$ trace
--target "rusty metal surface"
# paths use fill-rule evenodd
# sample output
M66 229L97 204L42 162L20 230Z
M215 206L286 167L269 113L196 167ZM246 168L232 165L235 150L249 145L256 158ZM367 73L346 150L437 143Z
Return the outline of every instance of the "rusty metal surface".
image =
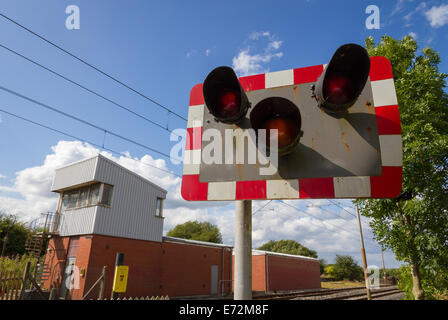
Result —
M225 151L224 129L243 129L243 133L251 127L249 118L251 110L260 101L270 96L278 96L288 99L297 105L301 114L303 135L295 149L291 154L279 158L278 169L274 175L260 175L259 168L266 168L268 165L248 164L247 141L244 146L244 164L238 164L219 164L205 164L202 160L200 167L200 182L235 181L269 180L326 177L372 176L381 176L381 158L379 141L370 80L368 80L357 102L350 108L346 114L338 118L328 114L318 108L315 101L311 96L310 86L314 83L286 86L247 92L251 105L246 116L238 126L220 123L216 126L212 115L204 107L204 132L210 128L217 128L221 133L223 138L222 151L223 156ZM235 158L238 142L232 141ZM203 141L203 149L211 142Z

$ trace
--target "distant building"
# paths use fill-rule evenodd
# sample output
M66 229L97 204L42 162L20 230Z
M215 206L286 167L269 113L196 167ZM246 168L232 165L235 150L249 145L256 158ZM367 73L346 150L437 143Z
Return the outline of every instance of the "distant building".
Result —
M99 155L94 157L77 162L56 170L52 190L60 194L55 219L53 235L49 242L45 263L51 270L49 278L42 285L46 288L57 288L58 294L63 297L67 295L72 299L81 299L100 276L104 265L108 267L106 276L105 297L111 296L116 253L124 253L124 264L129 266L129 276L127 290L122 296L134 297L138 296L167 295L174 297L184 296L228 294L232 292L233 269L232 246L163 236L163 205L167 191L103 156ZM319 260L312 258L253 250L253 291L273 291L320 288ZM94 290L87 298L96 298L98 290Z

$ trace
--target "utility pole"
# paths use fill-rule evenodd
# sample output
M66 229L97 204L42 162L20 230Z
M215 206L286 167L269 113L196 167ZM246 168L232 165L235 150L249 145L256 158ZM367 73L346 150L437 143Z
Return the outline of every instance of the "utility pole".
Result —
M383 269L383 278L385 285L386 283L387 278L386 275L386 270L384 260L383 252L383 248L381 248L382 265Z
M235 273L234 296L234 300L252 300L252 200L240 200L236 201L235 216Z
M361 246L361 250L363 262L364 275L366 288L367 294L367 299L371 301L371 296L369 286L367 272L367 263L364 245L362 230L360 216L358 206L356 203L356 212L358 224Z

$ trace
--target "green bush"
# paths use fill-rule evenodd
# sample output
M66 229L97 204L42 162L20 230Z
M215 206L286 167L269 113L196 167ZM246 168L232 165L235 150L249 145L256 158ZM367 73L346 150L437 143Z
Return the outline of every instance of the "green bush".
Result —
M335 264L325 269L325 273L336 280L348 280L352 281L357 280L364 280L364 273L362 267L358 266L355 260L350 256L336 255Z
M30 271L32 275L33 274L37 262L36 258L27 254L24 254L24 255L12 257L0 257L0 272L3 273L11 272L23 274L27 262L31 262L31 267Z
M425 292L425 300L448 300L448 270L440 270L437 272L428 272L421 268L420 272L422 280L421 282L423 291ZM412 292L413 286L412 276L408 265L404 265L399 269L398 278L398 288L405 293L405 300L415 300Z

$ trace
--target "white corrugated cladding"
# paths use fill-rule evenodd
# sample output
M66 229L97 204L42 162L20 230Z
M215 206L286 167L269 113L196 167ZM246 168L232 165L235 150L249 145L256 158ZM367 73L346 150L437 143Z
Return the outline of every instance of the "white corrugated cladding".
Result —
M59 192L64 189L76 187L76 186L90 182L94 180L98 157L93 157L70 164L62 168L56 169L51 190ZM88 234L92 234L97 208L97 206L91 206L78 209L74 209L66 210L61 214L58 229L60 236L66 236Z
M56 170L52 188L52 191L59 191L72 188L82 184L95 181L113 185L112 201L110 207L102 206L93 206L76 209L66 210L62 213L59 228L60 235L64 236L88 234L97 234L161 242L163 230L163 218L155 216L157 198L165 199L167 191L129 170L102 156L98 155L92 158L77 162Z
M55 169L56 170L51 191L58 191L67 188L75 186L81 184L94 180L96 166L97 166L98 157L93 157L76 162L62 168Z
M114 186L113 191L111 207L98 207L94 229L94 233L113 236L162 242L163 218L155 216L157 198L166 198L166 191L131 171L124 168L109 159L100 156L95 176L95 180L110 184Z
M59 236L67 236L87 234L92 234L95 221L96 212L98 207L96 206L87 207L78 209L70 210L65 211L61 216L61 220L59 224Z

